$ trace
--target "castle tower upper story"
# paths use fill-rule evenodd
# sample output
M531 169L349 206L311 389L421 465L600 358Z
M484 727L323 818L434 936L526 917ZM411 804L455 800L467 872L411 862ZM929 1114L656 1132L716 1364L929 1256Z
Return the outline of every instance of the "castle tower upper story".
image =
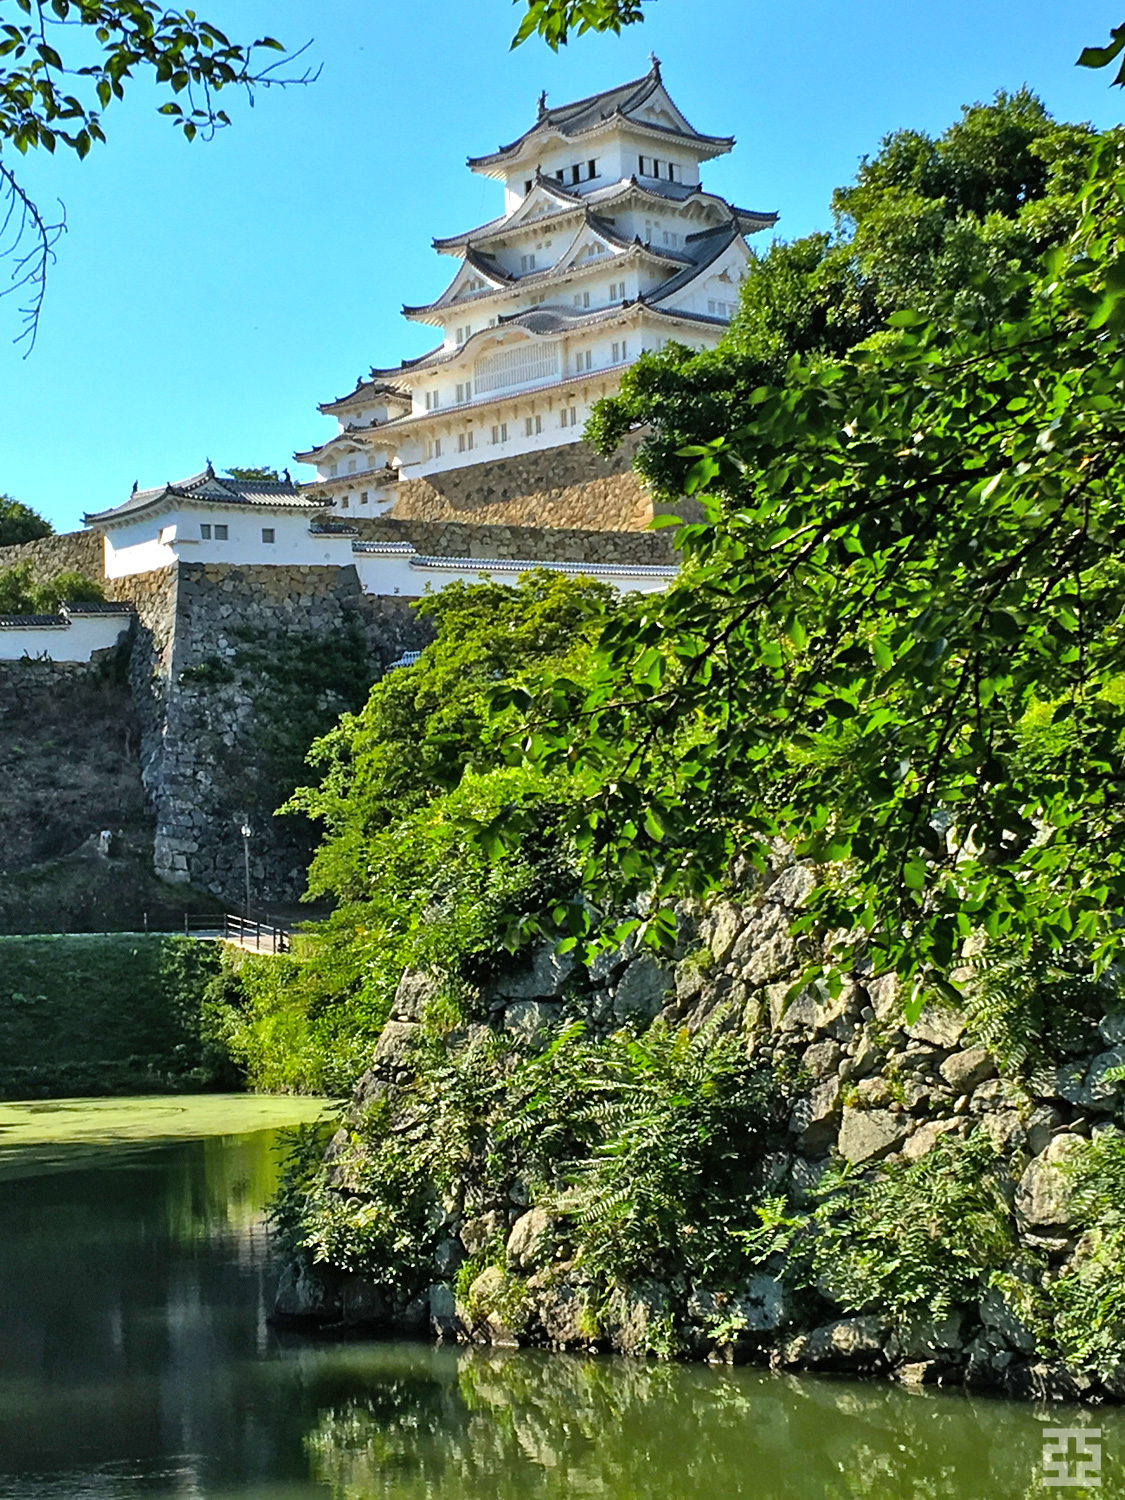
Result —
M778 215L741 209L703 189L700 164L732 150L734 138L700 134L668 95L656 58L645 77L585 99L550 109L542 95L535 123L513 143L467 162L471 170L504 184L504 214L469 231L434 241L434 249L460 262L446 290L431 304L404 307L404 317L437 329L441 341L421 358L374 370L350 394L319 407L338 420L337 434L296 458L317 467L319 489L342 505L378 507L394 493L388 480L424 477L484 460L511 457L578 441L593 403L617 390L622 372L642 354L673 340L700 350L716 346L730 320L750 253L746 237L774 225Z

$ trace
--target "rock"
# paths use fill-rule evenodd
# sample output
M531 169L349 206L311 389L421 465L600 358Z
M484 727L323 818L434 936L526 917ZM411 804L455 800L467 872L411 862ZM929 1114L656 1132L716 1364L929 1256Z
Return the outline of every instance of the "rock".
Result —
M1033 1353L1036 1347L1036 1339L1034 1333L1008 1304L1000 1290L994 1287L988 1289L979 1304L981 1321L986 1330L1012 1349L1024 1353Z
M634 954L636 947L635 933L629 933L621 944L615 947L600 949L595 955L587 970L594 983L601 983L613 977L628 961Z
M952 1008L930 1004L924 1007L917 1020L907 1027L908 1035L913 1039L925 1042L944 1050L949 1050L957 1046L965 1027L965 1020Z
M881 1108L890 1104L893 1098L890 1084L884 1077L864 1078L859 1084L856 1091L860 1102L865 1109Z
M736 1309L744 1320L747 1331L758 1333L772 1333L782 1328L789 1319L789 1308L787 1295L783 1284L778 1278L765 1274L759 1274L750 1278L735 1299Z
M548 1259L553 1247L552 1219L545 1209L534 1208L520 1215L511 1230L506 1244L506 1259L509 1267L526 1272L534 1269Z
M538 1319L547 1338L554 1346L562 1348L588 1344L590 1340L590 1322L588 1301L567 1283L561 1282L539 1290L537 1302Z
M1095 1056L1084 1079L1084 1090L1091 1108L1107 1112L1115 1111L1125 1086L1121 1081L1107 1080L1107 1073L1125 1068L1125 1046L1118 1046Z
M542 945L536 949L529 962L525 961L522 967L497 979L494 989L498 995L510 1000L552 999L560 995L575 968L575 958L571 955L558 955L548 945Z
M942 1118L925 1123L908 1139L903 1147L903 1155L910 1161L917 1161L931 1150L943 1136L952 1132L959 1132L962 1128L961 1122L953 1118Z
M876 1018L879 1022L887 1022L896 1012L900 1006L897 976L893 974L886 974L865 983L865 988Z
M959 1353L963 1346L962 1331L963 1315L957 1312L940 1319L919 1319L898 1332L887 1347L892 1357L915 1361L922 1360L931 1361L940 1357Z
M630 1288L628 1302L615 1337L615 1343L622 1353L633 1355L649 1353L666 1338L669 1313L669 1296L667 1287L662 1283L654 1281L639 1281Z
M434 976L421 971L406 970L399 981L392 1004L391 1014L394 1020L419 1022L426 1006L436 995L440 987L440 981Z
M432 1332L438 1338L456 1334L462 1331L462 1324L457 1312L455 1297L452 1286L446 1283L436 1283L430 1287L428 1297L429 1318Z
M789 933L789 917L780 907L767 905L755 916L739 938L731 954L731 962L738 968L745 983L752 987L761 986L792 970L795 962L796 947Z
M889 1324L880 1317L869 1315L840 1320L818 1328L791 1342L786 1351L786 1359L792 1363L841 1367L869 1366L884 1363L884 1346L889 1334Z
M812 1162L796 1156L790 1169L790 1183L794 1202L799 1206L806 1206L811 1202L820 1183L829 1166L828 1161Z
M797 909L803 906L810 892L816 883L816 875L811 867L803 865L789 865L780 871L766 891L766 901L792 909Z
M862 1110L850 1107L844 1109L837 1146L842 1156L853 1164L868 1161L878 1161L898 1148L906 1138L912 1124L906 1116L897 1116L886 1110Z
M469 1286L468 1303L473 1315L473 1326L487 1329L488 1341L501 1347L518 1347L517 1330L511 1327L511 1316L502 1309L508 1300L509 1284L505 1272L497 1266L489 1266Z
M701 991L706 981L709 970L699 959L699 955L692 955L677 964L674 973L675 994L677 1003L682 1006L689 1004Z
M746 919L741 909L729 902L718 902L704 929L706 943L717 965L725 963L737 939L741 934Z
M1051 1106L1040 1105L1031 1112L1026 1122L1028 1152L1033 1156L1038 1156L1045 1150L1062 1121L1062 1117L1058 1111Z
M1125 1011L1120 1011L1103 1017L1098 1028L1102 1037L1108 1046L1114 1047L1125 1043Z
M983 1114L981 1126L989 1137L998 1152L1003 1152L1011 1145L1021 1145L1024 1135L1023 1127L1019 1114L1016 1110L1007 1109Z
M952 1053L941 1065L939 1070L944 1080L956 1094L971 1093L979 1084L995 1075L996 1069L992 1055L983 1047L975 1047Z
M801 1062L806 1071L814 1080L819 1081L837 1072L842 1054L840 1046L832 1040L825 1040L810 1045L802 1055Z
M460 1241L453 1239L447 1239L438 1244L434 1252L433 1263L435 1271L444 1278L453 1275L462 1263L464 1259L464 1251Z
M931 1100L931 1091L924 1082L915 1077L904 1080L902 1088L904 1108L912 1112L924 1112Z
M790 1115L789 1130L798 1136L799 1145L805 1149L816 1150L829 1145L835 1134L840 1112L842 1085L839 1077L829 1077L815 1087L810 1094L798 1099Z
M339 1321L342 1310L342 1301L339 1275L325 1268L306 1266L289 1261L283 1268L279 1281L274 1308L275 1314L283 1318L301 1318L333 1322Z
M465 1221L461 1228L460 1235L461 1242L469 1256L481 1254L494 1240L501 1229L506 1228L506 1218L500 1211L494 1210Z
M1032 1094L1041 1099L1062 1099L1081 1108L1088 1102L1085 1084L1087 1067L1077 1064L1067 1064L1060 1067L1040 1069L1034 1072L1029 1081L1029 1087Z
M387 1328L392 1321L391 1310L385 1292L368 1278L357 1275L348 1275L341 1278L341 1320L348 1325Z
M919 1386L936 1381L940 1377L941 1366L935 1361L919 1361L905 1364L899 1367L895 1372L895 1377L902 1383L909 1386Z
M409 1066L410 1054L419 1029L416 1024L389 1020L385 1025L377 1043L372 1062L375 1069L386 1072L396 1072Z
M526 1000L512 1003L505 1008L503 1016L503 1029L517 1039L530 1045L541 1045L545 1043L549 1030L560 1022L562 1007L556 1003Z
M1042 1154L1031 1161L1020 1179L1015 1202L1017 1214L1023 1224L1033 1226L1052 1226L1067 1224L1069 1217L1070 1183L1062 1167L1068 1157L1082 1142L1082 1138L1069 1132L1055 1136Z
M867 1035L861 1035L856 1051L852 1057L849 1071L852 1078L865 1080L886 1059L883 1052Z
M644 954L630 961L617 986L613 1003L613 1012L616 1019L623 1022L631 1019L652 1020L660 1010L671 981L671 975L650 955Z

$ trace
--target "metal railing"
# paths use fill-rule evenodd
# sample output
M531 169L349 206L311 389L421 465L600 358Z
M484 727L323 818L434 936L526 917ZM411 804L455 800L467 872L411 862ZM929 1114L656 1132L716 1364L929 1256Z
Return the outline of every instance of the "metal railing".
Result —
M275 954L289 953L291 946L291 930L279 924L266 921L245 919L228 913L209 915L189 915L185 913L183 930L185 935L204 940L225 941L255 952Z

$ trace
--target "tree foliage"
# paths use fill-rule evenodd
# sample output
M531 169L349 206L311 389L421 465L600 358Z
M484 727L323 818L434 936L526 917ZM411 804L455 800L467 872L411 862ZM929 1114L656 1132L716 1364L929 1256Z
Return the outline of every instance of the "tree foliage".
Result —
M17 615L52 614L64 603L101 602L106 597L100 584L75 571L64 571L43 580L36 580L29 561L25 561L0 571L0 613Z
M52 534L54 528L46 519L30 507L5 494L0 494L0 547L23 544Z
M835 936L839 957L850 962L858 941L882 968L943 988L971 935L1006 936L1022 950L1080 942L1098 965L1109 961L1125 890L1121 769L1125 747L1120 513L1125 312L1125 134L1110 132L1088 153L1089 177L1071 203L1072 232L1031 270L1011 268L1000 294L891 313L887 330L836 359L792 357L780 378L750 391L736 425L676 452L678 487L699 501L705 519L679 531L684 567L676 587L607 624L596 666L584 684L546 684L529 712L525 749L547 774L566 766L580 786L568 826L581 853L585 904L570 913L575 937L589 930L591 902L605 910L634 898L649 902L649 936L671 938L670 903L679 892L715 889L736 853L764 866L778 837L825 872L799 927ZM651 401L648 418L675 432L683 407Z

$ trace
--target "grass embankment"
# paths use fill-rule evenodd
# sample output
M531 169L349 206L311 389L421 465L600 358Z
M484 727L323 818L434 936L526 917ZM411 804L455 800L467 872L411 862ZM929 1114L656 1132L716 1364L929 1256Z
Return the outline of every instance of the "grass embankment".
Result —
M11 1099L187 1091L239 1085L222 1046L210 1033L204 991L220 965L216 946L160 934L70 934L0 938L0 1098Z

